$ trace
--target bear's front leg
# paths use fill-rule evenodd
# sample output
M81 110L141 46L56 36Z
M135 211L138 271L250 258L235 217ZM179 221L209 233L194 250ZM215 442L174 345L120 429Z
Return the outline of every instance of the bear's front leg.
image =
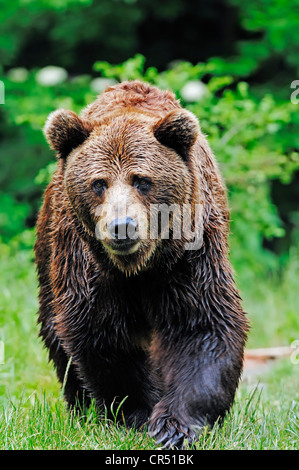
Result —
M165 448L182 448L186 438L189 443L196 441L199 433L203 426L207 425L212 426L219 418L223 418L232 404L242 368L243 358L243 342L236 339L225 340L212 331L205 331L200 333L185 332L174 339L174 335L157 335L153 343L152 352L153 359L157 366L161 368L161 373L164 384L164 396L154 409L149 422L149 433L160 444Z
M129 427L139 429L147 423L154 406L158 401L160 397L153 374L150 369L147 353L142 350L133 350L129 351L121 350L108 350L93 349L89 347L81 353L82 355L80 363L78 363L78 371L84 382L87 389L95 400L98 408L100 412L107 415L109 419L117 421Z

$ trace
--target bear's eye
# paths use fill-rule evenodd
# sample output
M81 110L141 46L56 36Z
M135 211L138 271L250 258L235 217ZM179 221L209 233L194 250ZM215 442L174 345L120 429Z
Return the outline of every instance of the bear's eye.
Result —
M92 188L95 193L99 196L101 196L107 188L107 184L105 180L101 179L100 179L92 182Z
M152 183L150 179L151 178L145 177L134 176L133 181L133 186L138 189L138 191L142 194L147 194L152 184Z

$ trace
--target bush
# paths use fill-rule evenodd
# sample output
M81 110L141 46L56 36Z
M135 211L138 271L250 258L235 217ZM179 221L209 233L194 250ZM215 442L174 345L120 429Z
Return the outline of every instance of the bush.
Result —
M195 65L185 62L176 63L172 68L160 73L153 67L145 68L144 56L137 56L121 64L113 66L106 62L97 62L93 68L101 76L97 80L88 75L69 78L57 68L55 81L55 71L43 70L23 73L21 80L16 80L17 71L11 71L5 79L7 100L2 115L6 128L6 137L2 145L2 150L11 149L13 140L14 166L8 166L4 190L11 196L3 195L5 204L1 209L0 224L4 230L3 235L7 238L19 232L24 221L28 219L28 202L35 212L44 184L53 172L54 155L47 148L41 129L49 112L61 106L78 111L96 97L97 92L108 83L137 78L154 84L162 88L171 88L186 107L196 114L218 160L227 183L232 216L231 231L232 259L237 270L248 274L277 266L277 256L264 248L264 240L284 236L284 229L276 207L271 198L271 183L276 180L288 185L299 166L299 157L295 149L299 147L294 127L297 118L295 114L296 107L289 102L277 102L270 93L258 100L247 83L232 75L213 75L214 63L210 62ZM7 223L7 212L16 213L16 224L11 220ZM20 204L20 209L15 211L15 204Z

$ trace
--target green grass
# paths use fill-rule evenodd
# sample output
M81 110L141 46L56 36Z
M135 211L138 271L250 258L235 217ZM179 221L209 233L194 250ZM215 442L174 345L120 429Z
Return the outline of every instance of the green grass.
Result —
M33 254L31 250L11 251L9 247L0 244L0 257L1 261L0 282L1 287L0 300L0 338L4 343L5 364L0 365L0 403L7 401L7 391L12 398L18 398L22 393L24 386L26 387L26 393L30 394L40 388L56 394L59 389L55 375L52 368L47 361L47 355L38 336L38 328L36 324L38 307L36 277L33 261Z
M83 419L68 412L61 397L57 397L34 394L27 398L20 399L3 408L2 415L0 419L0 449L12 449L75 450L108 450L112 449L129 450L157 449L154 442L145 432L137 432L129 430L110 421L105 418L99 419L95 409L91 408ZM278 387L270 382L251 391L246 385L241 386L238 392L236 400L231 412L226 419L222 427L215 425L211 431L205 429L194 448L205 450L242 450L283 449L294 450L299 448L298 441L299 434L298 415L299 409L293 395L295 387L299 389L298 377L292 377L292 372L288 371L287 387Z
M15 404L11 404L4 409L0 424L0 449L12 450L19 449L34 450L38 449L47 450L98 450L113 449L132 450L136 449L140 450L153 447L153 443L146 433L135 432L116 425L104 418L100 420L95 410L91 408L83 419L68 412L62 398L32 396L26 400L20 400Z
M37 294L35 271L30 250L13 250L0 244L1 269L0 274L0 340L5 342L5 361L0 366L0 449L155 449L156 445L145 432L133 432L99 417L93 407L84 419L71 415L66 409L52 365L47 363L47 355L38 336L38 328L36 324ZM212 431L204 431L196 445L196 449L298 449L299 436L298 419L299 364L292 364L289 358L276 363L267 373L256 379L255 384L244 382L240 385L234 406L220 429L216 424ZM294 255L282 277L258 279L255 284L241 286L245 306L252 324L249 347L259 347L277 345L288 345L299 338L299 320L298 316L299 292L297 285L299 276L299 257Z
M244 309L248 314L251 324L252 330L249 336L248 347L265 347L289 345L294 341L299 339L299 291L298 287L299 271L299 250L294 248L291 252L289 261L282 273L270 273L265 277L258 276L249 283L239 280L243 302Z

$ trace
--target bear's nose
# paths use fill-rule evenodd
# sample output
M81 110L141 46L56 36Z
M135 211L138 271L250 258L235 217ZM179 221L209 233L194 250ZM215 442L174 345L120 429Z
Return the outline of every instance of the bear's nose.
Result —
M129 217L125 217L123 218L119 218L114 220L108 224L108 230L111 236L114 240L121 241L126 241L136 238L137 228L137 221Z

